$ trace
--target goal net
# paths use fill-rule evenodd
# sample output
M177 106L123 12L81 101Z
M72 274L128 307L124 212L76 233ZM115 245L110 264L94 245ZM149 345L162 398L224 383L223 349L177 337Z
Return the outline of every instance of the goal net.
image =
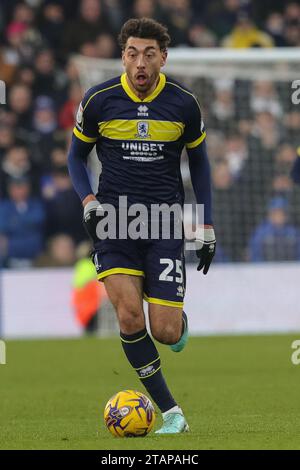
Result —
M294 261L300 259L300 190L292 182L289 175L292 164L296 157L296 150L300 145L300 106L297 102L296 90L291 85L300 79L300 53L295 49L255 49L238 51L224 50L174 49L170 51L165 73L188 87L199 99L207 132L208 151L211 164L213 189L213 217L218 243L216 261L223 262L254 261ZM77 56L73 59L84 91L94 85L123 72L121 60L100 60ZM183 152L182 161L182 172L187 202L194 202L194 197L189 175L187 156ZM188 261L194 261L194 252L187 253Z

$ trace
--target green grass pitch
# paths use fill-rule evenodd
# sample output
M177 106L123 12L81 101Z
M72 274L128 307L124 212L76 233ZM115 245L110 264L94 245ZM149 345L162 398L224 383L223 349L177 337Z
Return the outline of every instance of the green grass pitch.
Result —
M92 339L45 341L11 341L7 343L7 365L0 365L0 449L88 449L129 450L140 449L152 450L195 449L300 449L300 410L299 401L300 367L291 364L291 341L300 338L300 333L295 335L226 337L207 337L191 338L185 351L178 354L171 352L168 347L160 347L165 375L174 396L183 407L191 429L191 433L174 436L157 436L153 433L144 438L130 439L113 438L104 427L102 415L105 403L115 392L128 388L144 391L135 374L126 361L118 339ZM158 416L156 427L160 425L162 419Z

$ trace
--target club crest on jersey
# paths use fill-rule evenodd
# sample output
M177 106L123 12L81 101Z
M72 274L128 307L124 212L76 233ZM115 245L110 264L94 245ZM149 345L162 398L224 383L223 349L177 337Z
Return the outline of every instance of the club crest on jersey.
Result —
M150 137L149 132L149 124L150 123L141 121L137 123L137 133L135 136L135 137L140 138L148 138Z

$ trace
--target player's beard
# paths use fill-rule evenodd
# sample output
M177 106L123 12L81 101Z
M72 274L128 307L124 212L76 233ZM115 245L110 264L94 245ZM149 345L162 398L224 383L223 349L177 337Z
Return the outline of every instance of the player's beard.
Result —
M155 73L149 76L148 74L144 73L140 72L142 73L138 73L133 76L132 75L128 75L129 79L131 82L134 88L140 93L146 93L156 84L158 80L159 74ZM144 78L140 78L141 76L143 74Z

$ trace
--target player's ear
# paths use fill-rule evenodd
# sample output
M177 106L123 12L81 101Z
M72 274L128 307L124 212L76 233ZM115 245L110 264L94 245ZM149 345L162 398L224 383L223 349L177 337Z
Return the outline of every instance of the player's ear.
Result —
M125 52L126 51L122 50L122 54L121 59L122 59L122 63L125 67Z
M163 67L166 63L167 58L168 54L169 53L165 50L166 51L162 51L161 58L161 67Z

